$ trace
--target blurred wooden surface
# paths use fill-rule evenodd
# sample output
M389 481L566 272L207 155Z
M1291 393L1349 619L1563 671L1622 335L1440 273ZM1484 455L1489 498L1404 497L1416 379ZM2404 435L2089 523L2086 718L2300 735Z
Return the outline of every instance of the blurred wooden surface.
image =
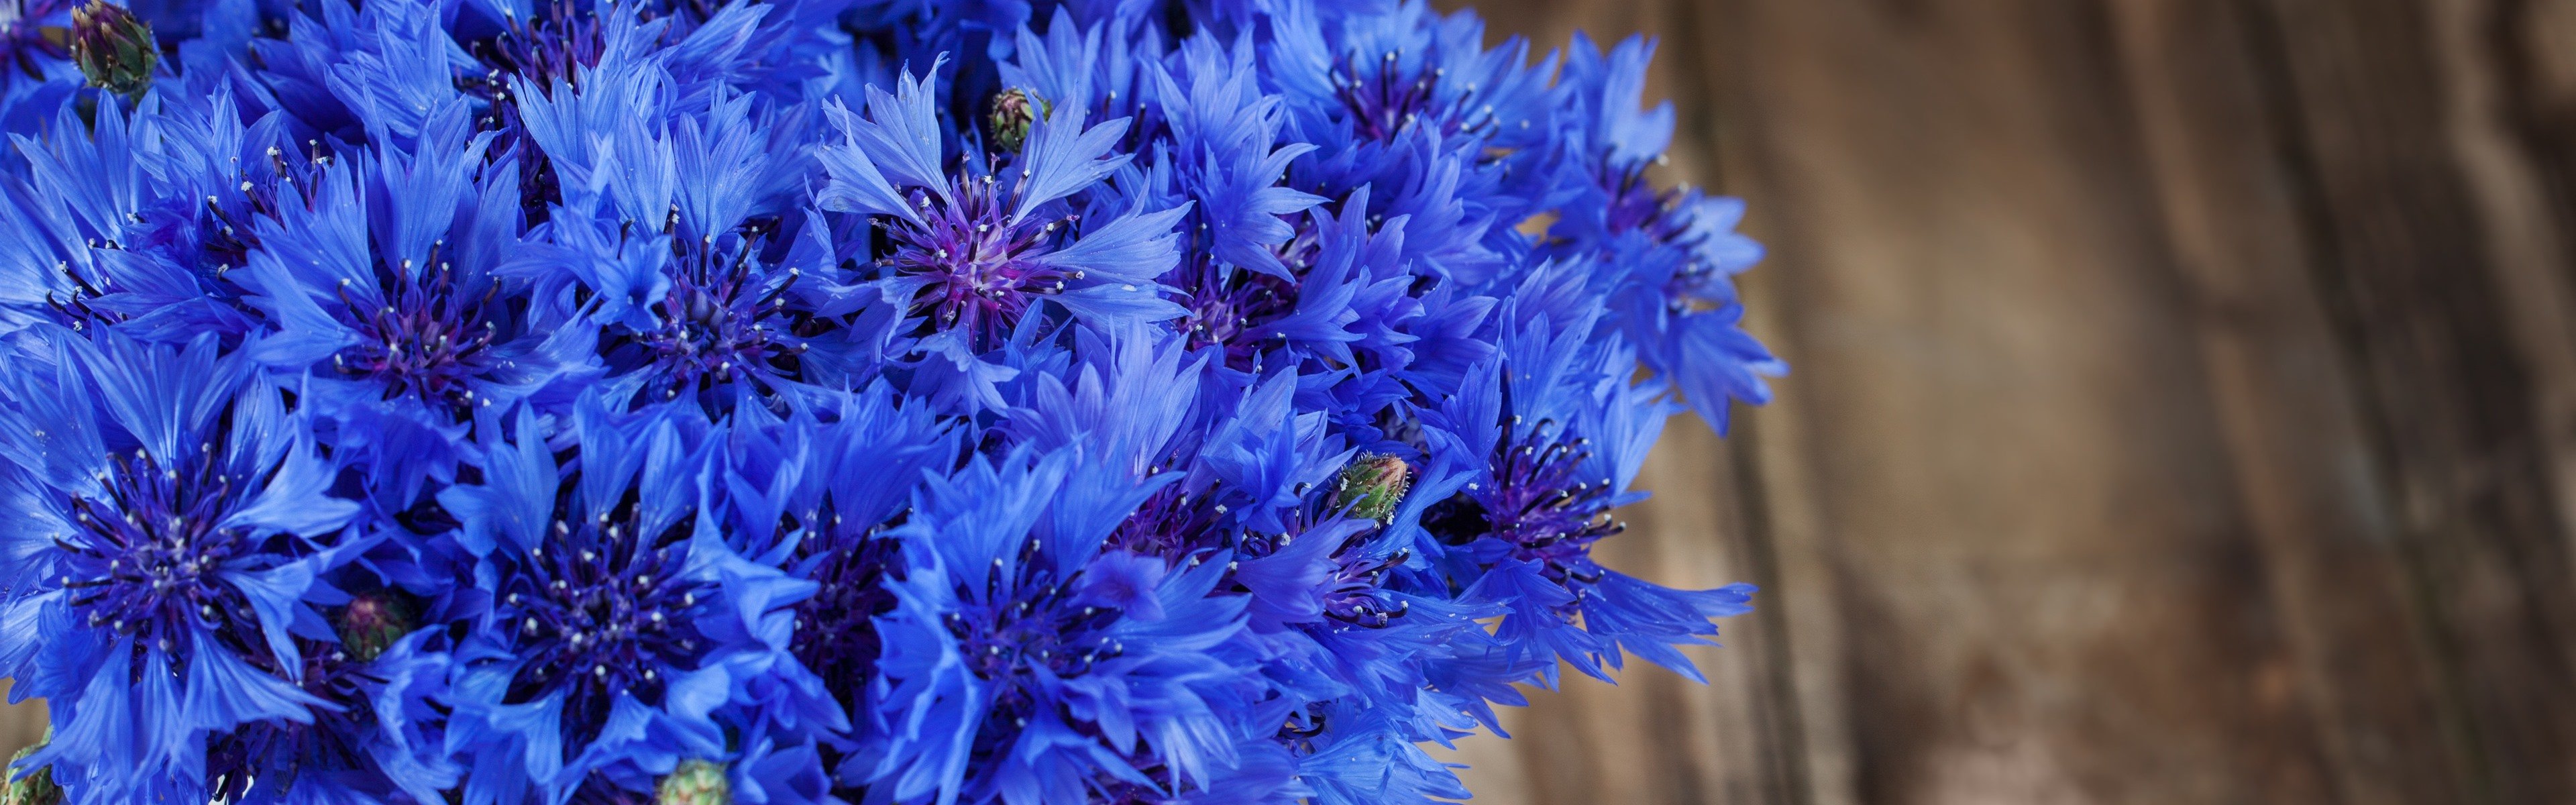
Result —
M2576 0L1483 0L1492 28L1556 46L1578 27L1605 41L1639 31L1663 38L1651 94L1676 100L1684 124L1670 176L1745 197L1774 258L1747 279L1753 326L1798 367L1772 407L1744 413L1730 439L1678 421L1653 459L1630 536L1604 544L1611 562L1672 585L1760 582L1759 612L1726 623L1726 648L1695 651L1712 684L1637 668L1617 687L1578 681L1511 716L1517 741L1471 740L1456 754L1480 800L1505 805L1712 803L2427 803L2576 803L2576 395ZM31 710L0 713L0 745L31 737Z
M1485 0L1493 28L1556 46L1577 28L1606 40L1639 32L1663 38L1651 94L1675 99L1684 122L1673 176L1745 197L1774 258L1748 278L1754 326L1797 367L1774 406L1745 413L1728 441L1677 426L1648 468L1649 501L1614 559L1669 584L1762 583L1761 612L1728 624L1726 649L1700 652L1711 686L1637 669L1621 688L1577 683L1515 716L1515 742L1472 742L1457 754L1480 798L1503 803L2576 803L2576 488L2576 261L2576 0Z

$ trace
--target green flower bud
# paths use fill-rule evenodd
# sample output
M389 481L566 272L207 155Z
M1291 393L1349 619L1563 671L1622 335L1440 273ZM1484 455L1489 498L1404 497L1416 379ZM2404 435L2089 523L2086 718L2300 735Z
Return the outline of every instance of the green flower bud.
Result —
M5 786L0 786L0 805L58 805L65 799L63 790L51 779L49 766L27 771L21 768L21 762L50 742L52 734L49 726L45 739L34 745L22 749L12 756L5 772L8 780Z
M407 607L398 599L383 594L359 595L342 609L335 620L335 630L348 654L360 662L370 662L411 631L414 626Z
M1021 148L1033 123L1049 110L1043 100L1034 98L1022 89L1011 88L994 97L988 116L988 125L992 136L991 144L999 152L1016 152Z
M1362 454L1341 472L1335 506L1347 509L1352 516L1382 522L1389 519L1409 489L1410 467L1401 459L1392 455Z
M98 0L93 0L88 5L74 10L70 48L72 57L91 85L122 95L137 96L150 87L159 56L157 42L149 25L124 8Z
M664 776L657 784L655 805L727 805L731 802L729 785L724 765L702 760L691 760L680 763L671 774Z

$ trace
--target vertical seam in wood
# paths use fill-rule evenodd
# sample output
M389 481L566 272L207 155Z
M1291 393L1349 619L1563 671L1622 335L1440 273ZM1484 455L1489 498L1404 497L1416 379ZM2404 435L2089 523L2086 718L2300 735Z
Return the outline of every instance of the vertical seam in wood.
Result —
M2350 280L2336 269L2343 263L2343 249L2334 226L2321 166L2308 149L2314 125L2298 98L2283 19L2273 0L2241 0L2232 4L2246 33L2246 52L2264 108L2279 112L2273 147L2283 168L2285 193L2298 223L2309 275L2348 371L2344 374L2364 432L2367 450L2373 457L2373 482L2389 500L2398 500L2395 438L2385 402L2368 387L2374 371L2369 363L2361 313ZM2395 545L2413 618L2407 629L2436 678L2439 722L2454 765L2475 803L2498 803L2497 781L2490 774L2455 642L2437 615L2439 604L2422 546L2402 517Z
M1751 692L1763 700L1754 709L1765 737L1761 747L1778 801L1787 805L1812 805L1814 799L1808 762L1805 717L1796 688L1787 596L1775 592L1767 601L1757 596L1754 616L1764 633L1759 690ZM1713 43L1700 34L1703 10L1697 2L1669 3L1666 30L1679 33L1665 41L1676 43L1676 96L1699 99L1684 116L1684 135L1701 158L1702 179L1711 187L1720 186L1723 174L1719 153L1716 94L1710 78L1717 62L1706 51ZM1758 456L1752 447L1760 428L1746 422L1733 433L1724 435L1726 458L1733 466L1731 482L1741 516L1742 537L1755 582L1767 591L1781 591L1782 574L1775 543L1776 535Z

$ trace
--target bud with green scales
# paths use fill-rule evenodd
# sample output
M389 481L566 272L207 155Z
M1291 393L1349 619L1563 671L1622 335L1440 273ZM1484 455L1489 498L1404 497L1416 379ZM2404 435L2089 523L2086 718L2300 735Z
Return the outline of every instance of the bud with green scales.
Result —
M655 805L728 805L731 801L729 785L724 765L702 760L691 760L680 763L671 773L660 780L656 789Z
M93 0L88 5L74 10L70 48L73 59L91 85L120 95L137 96L150 87L160 55L155 37L149 25L124 8L98 0Z
M1391 455L1362 454L1341 471L1335 506L1346 509L1352 516L1382 522L1389 519L1409 489L1410 467L1400 458Z
M338 614L334 621L335 630L349 656L360 662L371 662L412 630L412 620L403 602L385 594L356 595Z
M996 95L989 110L987 122L992 136L992 145L999 152L1015 152L1019 150L1034 122L1050 110L1044 101L1029 95L1024 89L1010 88Z
M64 801L64 791L51 779L51 766L27 770L20 766L24 760L51 742L53 732L48 728L45 739L36 744L20 750L13 755L5 771L6 783L0 786L0 805L57 805Z

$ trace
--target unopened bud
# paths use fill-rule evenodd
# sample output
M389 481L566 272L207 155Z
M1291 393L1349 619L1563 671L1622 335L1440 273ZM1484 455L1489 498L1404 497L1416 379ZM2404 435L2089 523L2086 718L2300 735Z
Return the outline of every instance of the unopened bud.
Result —
M727 805L731 803L730 792L724 766L704 760L691 760L680 763L671 774L664 776L657 785L655 805Z
M988 123L992 136L992 144L999 152L1017 152L1025 142L1032 125L1045 111L1043 101L1032 97L1024 90L1012 87L994 97L988 117Z
M401 601L388 595L377 593L356 596L340 613L334 626L347 654L360 662L371 662L412 630L412 618Z
M50 742L52 735L49 727L45 739L36 744L20 750L14 754L5 770L5 785L0 785L0 805L58 805L64 801L64 791L51 779L50 765L31 769L22 768L23 761Z
M98 0L74 10L70 48L72 57L91 85L122 95L137 96L150 87L159 56L157 42L149 25L124 8Z
M1352 516L1374 521L1384 521L1390 518L1409 489L1410 467L1400 458L1391 455L1363 454L1357 458L1340 473L1340 488L1335 501L1336 507L1347 509Z

